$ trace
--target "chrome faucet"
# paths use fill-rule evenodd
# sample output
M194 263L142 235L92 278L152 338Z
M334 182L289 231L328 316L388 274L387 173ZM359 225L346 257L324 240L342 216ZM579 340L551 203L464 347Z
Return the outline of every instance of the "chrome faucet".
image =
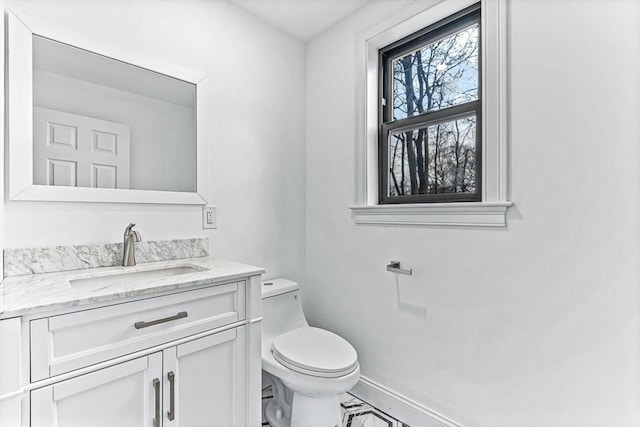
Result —
M143 241L140 235L137 231L131 229L136 225L134 223L130 223L126 228L124 232L123 257L122 266L136 266L135 255L135 248L134 243Z

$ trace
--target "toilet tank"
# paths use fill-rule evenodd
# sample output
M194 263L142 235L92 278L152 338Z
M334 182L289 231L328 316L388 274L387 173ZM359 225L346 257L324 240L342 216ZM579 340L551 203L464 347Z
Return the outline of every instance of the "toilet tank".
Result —
M299 291L299 287L297 283L287 279L281 278L276 279L267 280L262 283L262 313L263 317L262 326L262 333L263 343L272 339L288 331L302 327L308 326L302 307Z

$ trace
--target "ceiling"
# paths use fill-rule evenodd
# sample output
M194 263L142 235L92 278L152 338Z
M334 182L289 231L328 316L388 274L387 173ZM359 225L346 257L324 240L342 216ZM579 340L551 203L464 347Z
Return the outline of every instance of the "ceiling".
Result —
M254 15L298 39L304 42L309 41L351 13L365 4L368 0L229 0Z

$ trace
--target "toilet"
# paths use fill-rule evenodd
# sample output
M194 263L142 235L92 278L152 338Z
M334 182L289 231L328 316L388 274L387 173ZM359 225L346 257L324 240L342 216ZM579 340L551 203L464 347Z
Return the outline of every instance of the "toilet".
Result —
M350 389L359 381L360 369L355 349L343 338L326 330L309 326L303 312L297 283L286 279L279 278L262 282L262 356L263 380L271 381L274 396L267 406L265 416L272 427L332 427L341 425L341 417L339 396Z

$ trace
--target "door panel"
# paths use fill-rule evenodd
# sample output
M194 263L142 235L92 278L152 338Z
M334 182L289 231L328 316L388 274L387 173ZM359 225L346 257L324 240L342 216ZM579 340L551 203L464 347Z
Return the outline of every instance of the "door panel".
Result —
M69 427L73 426L92 427L107 427L120 426L143 427L152 426L155 409L155 393L153 385L153 378L160 378L162 371L162 353L157 353L103 369L54 384L31 392L31 427Z
M47 158L47 185L64 186L70 186L75 187L78 185L77 178L77 162L73 161L62 160Z
M246 424L245 415L246 384L245 377L245 359L244 355L246 342L245 327L244 326L195 340L164 351L164 422L163 427L219 427L242 426ZM173 373L174 420L170 420L169 414L171 407L171 373Z

